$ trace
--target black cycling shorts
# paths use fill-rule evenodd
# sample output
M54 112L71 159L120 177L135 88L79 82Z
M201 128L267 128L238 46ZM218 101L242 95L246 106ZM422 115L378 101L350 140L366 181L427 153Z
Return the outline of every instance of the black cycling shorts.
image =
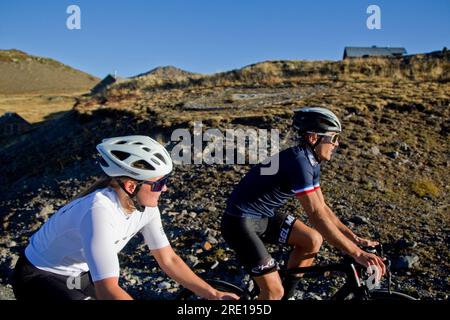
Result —
M287 245L288 239L296 219L295 217L287 214L277 214L271 218L260 218L238 217L225 213L222 218L221 227L222 236L230 247L235 251L237 256L248 273L252 276L260 276L278 270L277 264L268 252L264 243Z
M13 282L13 290L17 300L86 300L95 299L95 288L89 272L83 273L76 278L60 275L42 270L36 267L26 258L25 254L22 253L15 266Z

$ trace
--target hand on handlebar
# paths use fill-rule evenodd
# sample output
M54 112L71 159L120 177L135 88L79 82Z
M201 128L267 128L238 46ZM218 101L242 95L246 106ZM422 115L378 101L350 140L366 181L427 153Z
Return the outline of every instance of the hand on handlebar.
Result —
M371 266L373 266L377 267L380 272L378 282L386 273L386 267L384 263L384 259L374 254L366 252L361 250L361 252L357 255L352 258L354 258L356 262L367 268Z
M361 237L356 237L355 240L355 242L358 246L363 247L374 247L380 244L378 243L380 242L369 240L370 239L359 238Z

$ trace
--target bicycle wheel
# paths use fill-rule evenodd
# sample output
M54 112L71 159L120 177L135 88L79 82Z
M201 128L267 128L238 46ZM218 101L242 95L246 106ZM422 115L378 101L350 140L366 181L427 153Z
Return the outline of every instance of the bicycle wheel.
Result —
M374 290L369 292L370 298L369 296L369 300L388 301L407 301L420 300L418 299L403 293L393 291L392 290L390 294L389 291L385 290Z
M239 296L239 297L243 297L244 295L244 290L230 283L224 281L218 280L204 280L210 285L217 290L222 291L233 293ZM199 297L194 293L186 288L185 288L181 290L181 291L176 298L176 300L203 300L203 298Z

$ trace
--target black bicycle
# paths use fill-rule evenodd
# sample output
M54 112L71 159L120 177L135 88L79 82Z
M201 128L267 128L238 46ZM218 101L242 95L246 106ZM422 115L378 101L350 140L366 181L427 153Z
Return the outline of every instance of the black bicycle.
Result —
M419 300L406 294L391 290L392 276L390 269L390 260L386 258L385 262L387 273L387 289L377 289L372 285L373 275L368 273L366 268L358 264L350 257L344 256L340 263L334 263L330 264L279 270L281 276L288 274L302 274L314 276L333 272L341 274L344 274L345 283L335 294L331 296L331 300ZM233 293L239 296L241 300L255 300L258 296L259 292L258 288L252 280L248 287L253 289L242 288L231 283L225 281L213 279L205 280L217 290L229 292ZM193 292L183 287L176 300L195 300L200 299ZM371 248L365 248L365 251L376 254L381 257L384 256L382 244Z

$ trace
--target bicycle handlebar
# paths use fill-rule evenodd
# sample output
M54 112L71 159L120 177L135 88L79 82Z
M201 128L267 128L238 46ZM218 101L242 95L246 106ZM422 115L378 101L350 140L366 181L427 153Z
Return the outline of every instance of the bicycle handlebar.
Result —
M367 252L375 254L383 258L384 256L383 246L380 242L379 244L373 247L368 247L370 246L364 247L361 248L361 249Z
M339 263L336 263L324 265L317 265L306 267L301 267L288 269L283 271L289 274L310 273L323 273L331 271L344 272L350 275L353 271L355 267L359 275L361 275L361 271L363 271L364 267L356 263L354 259L350 256L344 255L343 261ZM367 252L375 254L381 257L381 258L385 258L384 262L386 266L387 273L388 279L388 289L391 293L391 275L390 268L391 264L390 260L384 257L384 253L382 244L380 243L374 247L363 247L362 249Z

